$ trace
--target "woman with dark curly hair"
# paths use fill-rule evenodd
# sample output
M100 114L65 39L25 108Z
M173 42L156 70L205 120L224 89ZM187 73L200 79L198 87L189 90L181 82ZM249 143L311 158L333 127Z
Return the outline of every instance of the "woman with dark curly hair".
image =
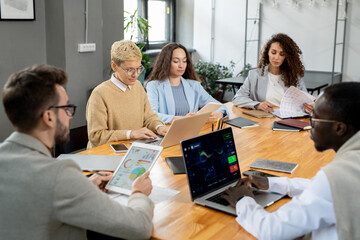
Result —
M303 91L308 92L302 79L305 70L301 60L302 52L296 43L288 36L282 33L279 33L272 36L270 40L265 45L262 50L260 59L258 64L258 68L250 71L248 76L241 87L232 100L235 106L261 110L267 112L273 112L273 106L279 106L282 98L285 92L291 85ZM310 112L312 108L312 105L304 104L305 111Z
M219 102L207 93L200 83L200 80L195 71L189 52L183 45L176 43L169 43L163 47L155 62L154 67L148 79L148 82L146 86L147 93L152 110L157 113L159 117L164 123L168 123L180 118L193 115L202 107L211 102ZM211 114L209 118L210 123L216 121L228 113L225 106L222 106L216 111Z

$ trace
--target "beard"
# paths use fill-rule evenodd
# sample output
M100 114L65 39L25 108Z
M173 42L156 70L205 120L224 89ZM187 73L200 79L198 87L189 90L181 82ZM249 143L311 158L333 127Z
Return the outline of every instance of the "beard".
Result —
M56 120L57 124L55 132L55 144L57 145L61 145L66 143L70 141L70 134L69 127L67 127L63 124L62 124L58 118Z

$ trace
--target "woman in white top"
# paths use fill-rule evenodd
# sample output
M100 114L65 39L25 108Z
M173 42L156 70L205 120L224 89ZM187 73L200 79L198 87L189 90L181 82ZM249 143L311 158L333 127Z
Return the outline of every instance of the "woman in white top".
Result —
M273 112L273 106L279 106L282 98L285 92L291 85L303 91L307 92L304 81L302 79L305 69L302 63L301 58L302 52L298 46L290 37L285 34L280 33L272 36L263 48L258 65L258 68L250 71L248 76L241 87L232 100L235 106L261 110L267 112ZM312 109L312 105L304 104L304 110L309 113Z

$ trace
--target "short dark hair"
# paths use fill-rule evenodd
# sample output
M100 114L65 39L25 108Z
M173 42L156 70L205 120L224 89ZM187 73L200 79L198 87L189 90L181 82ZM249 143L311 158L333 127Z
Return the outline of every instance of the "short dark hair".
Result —
M355 131L360 130L360 99L359 95L360 91L360 82L345 82L341 83L335 84L326 88L323 93L329 107L333 114L334 120L336 120L349 124L353 126Z
M44 111L52 105L57 104L59 100L59 97L56 91L56 84L63 85L67 83L67 74L60 68L44 64L42 65L35 65L15 73L10 76L5 85L3 90L2 99L5 111L10 121L17 130L28 131L34 128L37 124L39 119Z

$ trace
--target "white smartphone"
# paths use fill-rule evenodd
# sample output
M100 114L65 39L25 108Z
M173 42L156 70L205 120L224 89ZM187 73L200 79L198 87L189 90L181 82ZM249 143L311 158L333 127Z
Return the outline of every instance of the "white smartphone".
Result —
M120 153L122 152L126 152L128 149L125 144L112 144L110 145L114 152Z

